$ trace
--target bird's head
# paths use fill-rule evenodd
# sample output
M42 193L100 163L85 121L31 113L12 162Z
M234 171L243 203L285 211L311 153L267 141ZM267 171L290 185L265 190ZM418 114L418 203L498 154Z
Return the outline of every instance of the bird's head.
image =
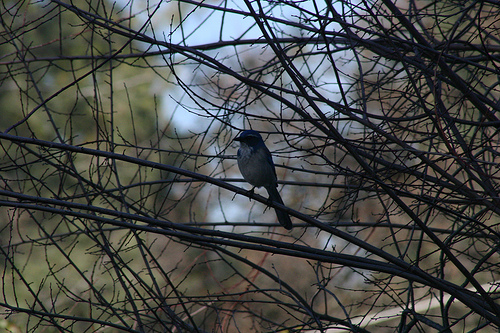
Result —
M251 130L247 130L242 132L239 136L234 139L234 141L238 141L251 147L259 146L260 145L264 145L264 142L261 136L257 131Z

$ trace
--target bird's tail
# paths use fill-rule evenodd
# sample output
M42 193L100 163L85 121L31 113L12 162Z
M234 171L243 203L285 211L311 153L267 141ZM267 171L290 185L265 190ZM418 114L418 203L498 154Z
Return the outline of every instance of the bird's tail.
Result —
M292 223L290 217L287 213L282 211L278 209L275 209L277 217L279 222L285 229L290 230L292 229ZM270 201L271 200L277 202L283 205L284 205L283 201L276 187L270 186L272 187L266 187L267 192L268 191Z

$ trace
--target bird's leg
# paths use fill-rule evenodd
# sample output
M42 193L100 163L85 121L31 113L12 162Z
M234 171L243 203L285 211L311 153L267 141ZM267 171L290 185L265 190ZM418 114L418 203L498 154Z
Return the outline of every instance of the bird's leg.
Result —
M255 186L253 186L251 190L247 191L247 194L253 195L254 193ZM251 201L251 198L249 198L249 201Z
M255 194L254 193L255 186L254 185L252 189L247 191L246 193L251 195ZM233 200L234 198L237 194L236 192L233 197ZM251 201L251 199L249 196L249 201Z

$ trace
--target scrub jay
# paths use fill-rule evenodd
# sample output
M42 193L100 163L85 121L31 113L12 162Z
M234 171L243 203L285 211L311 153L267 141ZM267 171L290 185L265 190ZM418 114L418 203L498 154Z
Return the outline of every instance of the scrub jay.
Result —
M270 151L266 147L260 134L253 130L246 130L233 140L240 142L240 147L237 154L237 160L239 169L244 179L249 183L255 187L264 187L267 191L269 195L269 199L283 205L284 204L277 189L277 178L275 168ZM288 214L278 209L275 209L278 220L283 227L288 230L292 229L292 223Z

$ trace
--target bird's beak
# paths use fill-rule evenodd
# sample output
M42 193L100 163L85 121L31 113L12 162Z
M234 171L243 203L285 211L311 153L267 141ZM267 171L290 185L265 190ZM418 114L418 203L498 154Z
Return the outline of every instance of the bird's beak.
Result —
M238 142L242 141L240 137L239 136L235 138L234 137L233 141L238 141Z

